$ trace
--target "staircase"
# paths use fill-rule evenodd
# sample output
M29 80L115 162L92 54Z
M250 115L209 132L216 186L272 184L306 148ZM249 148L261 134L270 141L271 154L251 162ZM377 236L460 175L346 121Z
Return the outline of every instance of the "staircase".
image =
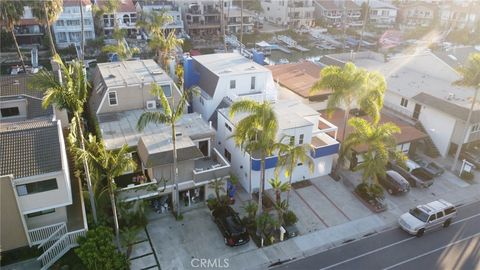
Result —
M433 142L430 136L420 121L416 121L415 125L414 126L419 130L426 134L427 134L427 136L424 140L426 145L425 154L430 157L433 158L439 157L440 155L440 153L438 149Z
M81 229L76 231L68 232L67 225L63 223L53 225L56 230L43 240L39 242L41 244L37 247L43 249L43 254L36 259L41 262L42 268L40 269L47 269L50 267L59 259L72 248L78 246L77 241L78 236L86 236L86 229Z

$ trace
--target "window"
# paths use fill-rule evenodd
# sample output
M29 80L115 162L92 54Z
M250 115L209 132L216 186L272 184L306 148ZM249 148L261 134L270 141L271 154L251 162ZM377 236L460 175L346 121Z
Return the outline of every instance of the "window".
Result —
M256 78L255 77L251 77L251 90L254 90L255 88L255 84Z
M480 130L480 123L475 123L477 124L473 124L471 127L471 133L479 132Z
M428 222L431 222L435 220L436 218L434 214L430 216L428 220Z
M230 80L230 89L235 89L236 87L236 81L234 80Z
M166 97L171 97L172 95L171 87L170 84L165 84L167 85L161 85L161 87Z
M224 151L224 155L227 160L231 163L231 154L226 148Z
M16 116L20 114L19 112L19 108L17 107L10 107L8 108L4 108L0 109L1 115L3 117L9 117Z
M304 142L304 134L300 134L299 139L299 144L303 144Z
M292 145L296 144L295 143L295 137L294 136L290 136L289 144Z
M56 25L59 26L64 26L64 20L57 20Z
M226 123L225 122L225 127L230 131L232 131L232 127Z
M55 211L54 207L53 209L50 209L41 211L28 214L27 215L28 218L31 218L39 216L48 214L56 212Z
M109 105L112 106L118 105L117 97L117 93L114 91L111 92L110 91L108 95L109 99Z
M16 186L18 196L22 196L30 194L38 193L53 190L58 189L57 180L55 179L48 179L50 180L45 180Z
M80 20L67 20L67 25L70 26L75 26L80 25Z
M454 207L450 207L450 208L445 209L445 215L448 215L454 213L456 211Z
M443 212L441 211L437 213L436 218L438 219L444 216Z
M406 107L408 106L408 99L402 98L401 101L401 106Z
M202 105L204 105L204 101L203 97L201 97L200 96L199 101Z

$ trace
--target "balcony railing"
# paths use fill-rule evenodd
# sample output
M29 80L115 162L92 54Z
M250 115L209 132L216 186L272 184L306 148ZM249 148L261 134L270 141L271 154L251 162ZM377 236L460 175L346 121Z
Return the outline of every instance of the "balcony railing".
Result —
M324 133L320 133L312 137L311 145L312 149L311 152L311 156L314 158L318 158L331 155L338 153L339 147L339 142L334 139L328 135Z
M217 149L213 148L212 157L208 157L195 160L195 167L193 171L194 180L197 184L205 181L209 181L218 178L227 176L230 172L230 165L226 159L219 153Z
M80 230L76 231L65 234L49 248L36 260L41 261L42 265L42 270L50 267L60 258L72 248L78 246L77 240L79 236L85 236L86 232L85 228Z

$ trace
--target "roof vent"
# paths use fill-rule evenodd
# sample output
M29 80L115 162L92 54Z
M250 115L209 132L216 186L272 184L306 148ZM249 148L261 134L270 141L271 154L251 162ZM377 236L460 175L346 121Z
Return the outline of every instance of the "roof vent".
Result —
M256 69L255 66L254 67L253 65L249 67L245 70L255 70Z
M108 78L115 78L116 76L112 74L110 74L109 73Z
M455 94L453 93L449 93L447 99L447 100L451 100L455 98Z
M164 72L157 70L149 72L152 74L150 75L160 75Z
M183 133L179 132L177 134L176 132L176 137L179 137L183 135L181 134Z
M231 69L227 69L221 72L222 73L229 73L233 71Z

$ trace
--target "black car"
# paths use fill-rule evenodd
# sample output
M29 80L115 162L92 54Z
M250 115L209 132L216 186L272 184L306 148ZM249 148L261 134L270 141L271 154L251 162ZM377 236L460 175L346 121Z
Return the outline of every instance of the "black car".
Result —
M218 208L212 211L212 215L215 222L222 233L224 237L225 244L229 246L236 246L245 244L249 242L249 236L245 226L244 225L236 212L229 206Z
M379 183L386 189L389 194L396 194L405 193L409 191L410 189L410 185L408 181L398 173L392 170L388 170L386 173L385 177L379 177Z

